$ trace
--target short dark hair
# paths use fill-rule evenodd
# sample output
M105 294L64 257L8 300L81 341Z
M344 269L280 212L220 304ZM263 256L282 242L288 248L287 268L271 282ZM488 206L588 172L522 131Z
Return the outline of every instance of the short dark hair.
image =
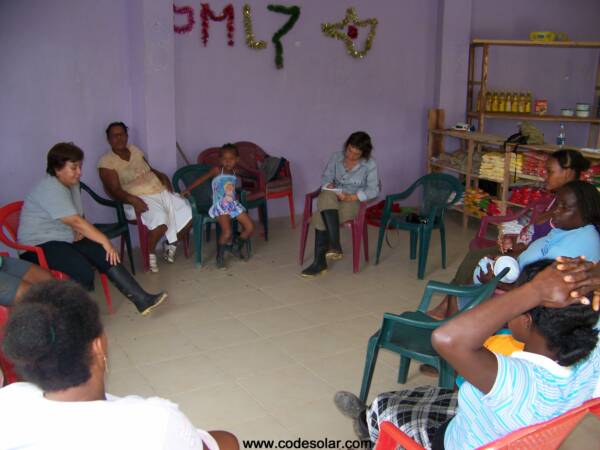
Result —
M346 141L344 145L344 150L351 146L356 148L361 151L361 158L366 160L370 158L373 147L372 146L371 137L366 132L362 131L358 131L351 134Z
M595 186L587 182L579 180L574 180L562 186L558 191L567 190L573 192L576 197L579 211L585 224L590 224L594 225L600 234L600 193Z
M550 157L556 160L562 169L572 169L575 173L576 179L580 179L581 173L589 169L590 163L580 152L574 149L560 149L551 154Z
M77 146L71 142L59 142L50 149L47 154L47 165L46 172L52 176L56 176L56 171L61 170L67 162L78 162L83 160L84 156L84 152Z
M563 366L570 366L587 357L596 347L598 340L598 330L595 329L600 313L593 310L590 305L574 304L564 308L548 308L541 306L536 307L528 311L537 330L545 337L548 348L556 353L557 362ZM553 260L545 259L534 262L524 267L519 279L518 283L523 284L532 280L536 275L554 262Z
M107 127L105 133L106 131L106 136L108 140L109 136L109 135L111 128L119 126L120 128L121 126L125 133L126 134L128 134L128 128L124 122L111 122Z
M103 330L100 320L98 307L81 287L74 282L49 281L32 286L23 297L12 309L5 330L3 349L8 358L14 363L16 371L26 380L35 384L45 391L57 391L77 386L88 381L91 376L90 368L91 360L91 342L102 334Z
M236 157L239 157L239 152L238 147L231 143L226 143L221 146L220 150L220 154L222 157L225 152L229 151L234 153Z

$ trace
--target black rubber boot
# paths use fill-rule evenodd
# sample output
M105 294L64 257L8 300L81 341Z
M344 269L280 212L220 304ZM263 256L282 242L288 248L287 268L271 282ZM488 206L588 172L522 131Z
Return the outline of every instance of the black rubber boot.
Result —
M220 269L224 269L226 268L225 261L225 250L231 246L227 245L217 244L217 253L216 260L217 268Z
M245 261L249 260L250 256L250 247L248 239L243 239L238 236L233 244L234 250L233 252L236 256Z
M148 315L151 311L162 303L167 297L167 293L163 292L156 294L150 294L145 291L123 265L119 264L110 268L106 273L107 276L111 281L127 299L131 301L142 315Z
M329 237L329 248L326 253L326 257L335 260L342 259L343 253L340 241L340 235L339 231L340 227L338 210L332 209L320 211Z
M327 263L325 255L328 249L329 240L327 231L323 230L315 230L315 241L314 260L311 265L302 271L301 275L304 277L314 277L327 271Z

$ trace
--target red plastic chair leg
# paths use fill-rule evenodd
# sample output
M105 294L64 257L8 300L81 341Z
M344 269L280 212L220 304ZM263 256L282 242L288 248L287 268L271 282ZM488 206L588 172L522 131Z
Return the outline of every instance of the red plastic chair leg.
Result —
M108 278L105 274L101 273L100 278L105 297L109 314L113 314L112 300L109 288L108 279Z
M293 191L290 191L288 195L288 196L290 215L291 224L292 228L295 228L295 212L293 195Z
M363 243L364 247L365 261L369 262L369 254L368 233L368 228L366 220L364 221L363 230Z
M362 229L354 220L351 225L351 229L353 250L353 273L358 273L360 268L360 261L361 241Z

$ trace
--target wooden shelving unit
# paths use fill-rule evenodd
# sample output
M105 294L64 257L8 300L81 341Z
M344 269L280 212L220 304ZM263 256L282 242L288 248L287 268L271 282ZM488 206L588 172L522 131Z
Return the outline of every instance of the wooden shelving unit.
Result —
M496 201L502 213L506 213L507 206L523 207L521 205L508 201L509 195L509 188L517 182L531 182L540 183L544 180L540 177L520 173L514 174L510 169L510 158L505 156L515 151L515 144L504 145L505 138L495 135L477 132L469 132L445 129L444 124L444 110L438 109L429 110L428 125L429 125L427 147L427 166L428 172L450 171L463 177L466 188L477 187L479 180L488 180L498 183L499 187ZM473 154L483 148L505 153L503 176L501 180L481 176L473 170ZM452 147L466 149L466 166L458 168L439 161L439 156L445 152L444 147L445 141L448 137L458 141L460 145ZM554 145L546 144L542 145L518 145L519 152L528 150L537 152L552 153L561 147ZM569 147L578 150L587 158L591 160L600 160L600 153L587 150L583 148ZM463 226L467 227L468 217L477 217L459 206L452 208L463 213Z
M590 117L586 118L562 116L558 115L545 115L498 112L485 112L485 96L488 91L489 53L490 47L497 46L551 48L600 49L600 42L594 41L568 41L540 42L525 40L495 40L475 39L470 42L469 55L467 97L467 120L470 124L475 120L478 131L484 132L486 119L505 120L523 120L553 122L574 122L590 124L587 146L591 147L600 148L600 117L595 117L600 97L600 60L598 66L594 91L594 100L591 106ZM479 81L475 79L475 56L478 49L482 50L481 65L481 73ZM475 87L479 87L479 105L477 105L477 96L475 92Z

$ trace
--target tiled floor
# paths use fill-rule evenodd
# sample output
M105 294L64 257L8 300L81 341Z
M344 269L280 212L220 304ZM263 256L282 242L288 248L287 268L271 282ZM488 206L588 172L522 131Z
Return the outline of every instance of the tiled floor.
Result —
M115 314L103 316L110 345L108 391L117 395L136 394L144 396L158 395L175 401L196 425L205 429L225 429L236 433L240 439L288 439L305 438L354 439L351 423L337 412L332 402L333 393L341 389L357 392L360 386L367 338L379 327L382 312L399 312L416 307L426 282L416 279L416 262L408 260L407 235L392 236L393 250L385 245L379 266L363 263L360 274L352 274L348 231L343 234L347 258L332 264L329 273L312 281L299 277L298 252L299 229L291 230L286 219L271 220L271 239L267 244L259 237L254 238L254 256L248 263L230 259L228 271L214 268L214 244L205 246L206 267L196 269L192 259L186 260L181 253L174 265L162 264L160 274L138 274L139 281L149 290L167 289L170 295L168 302L147 318L139 316L120 294L114 291ZM432 242L426 279L446 281L451 278L474 232L473 228L465 231L451 217L448 236L448 269L441 270L438 235ZM398 357L382 350L376 369L371 394L398 388L396 381ZM588 418L563 448L596 448L600 438L600 428L595 418ZM407 385L431 384L435 379L423 377L413 367ZM376 245L376 229L370 229L371 257ZM104 309L103 297L96 293L99 302Z

